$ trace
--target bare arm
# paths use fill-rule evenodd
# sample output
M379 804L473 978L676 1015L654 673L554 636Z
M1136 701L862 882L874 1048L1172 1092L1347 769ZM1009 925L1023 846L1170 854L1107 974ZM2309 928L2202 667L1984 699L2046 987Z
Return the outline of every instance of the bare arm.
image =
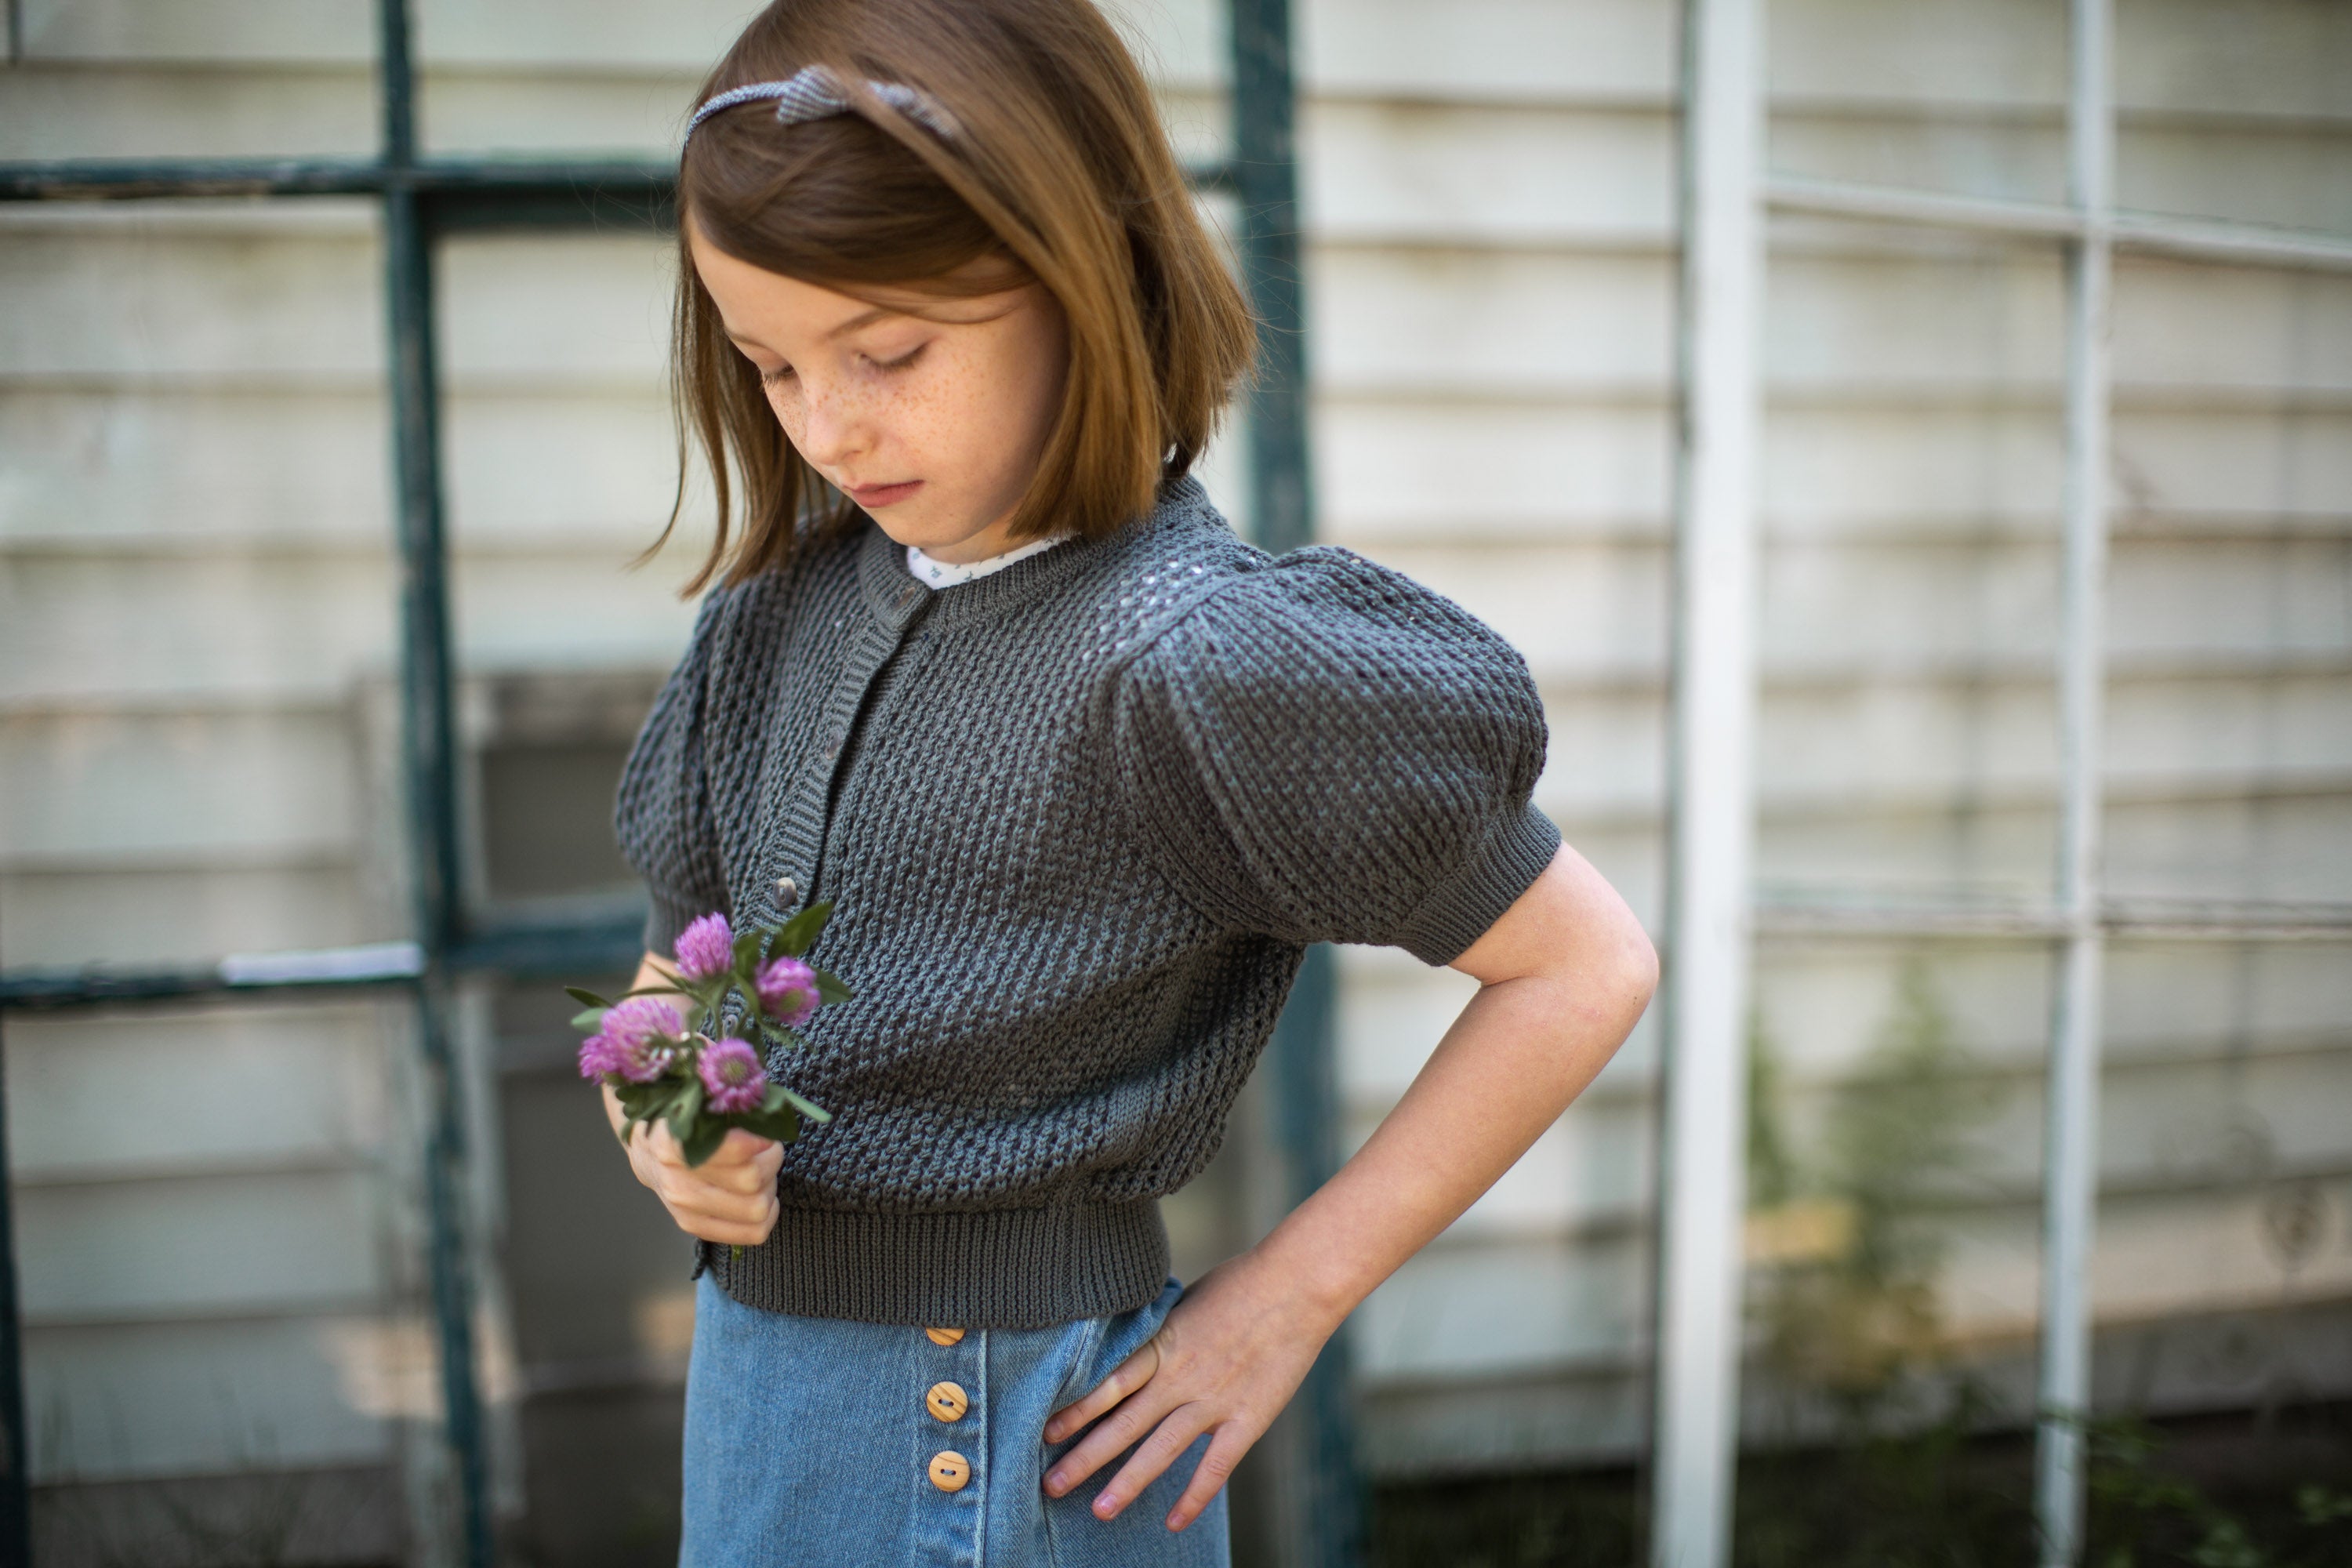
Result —
M778 1143L740 1128L730 1128L719 1148L699 1167L689 1167L666 1121L639 1124L627 1139L628 1157L636 1178L657 1195L680 1228L705 1240L752 1246L766 1240L779 1215L775 1178L782 1157ZM631 989L671 982L675 976L667 963L648 951L633 982ZM631 1132L614 1089L602 1086L605 1111L617 1136Z
M1140 1438L1136 1453L1095 1500L1095 1512L1108 1519L1139 1493L1204 1431L1214 1433L1206 1455L1167 1523L1180 1530L1195 1518L1295 1392L1322 1345L1370 1291L1461 1214L1516 1162L1597 1074L1644 1011L1657 981L1657 956L1630 909L1581 856L1567 846L1500 919L1451 965L1482 983L1396 1107L1344 1166L1257 1246L1196 1281L1150 1343L1046 1426L1048 1442L1098 1423L1047 1475L1046 1490L1061 1496Z

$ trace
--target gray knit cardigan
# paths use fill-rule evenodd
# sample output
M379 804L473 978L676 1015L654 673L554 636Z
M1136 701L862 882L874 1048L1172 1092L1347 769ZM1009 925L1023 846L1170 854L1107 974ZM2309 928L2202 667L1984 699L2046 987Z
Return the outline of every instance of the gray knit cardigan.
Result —
M932 590L909 575L902 549L874 525L705 599L687 651L637 735L617 793L616 834L654 899L646 945L665 954L687 921L713 909L751 923L777 921L780 878L837 909L811 956L855 988L855 1001L823 1009L768 1068L835 1116L783 1150L778 1223L766 1243L741 1250L697 1242L698 1259L738 1301L780 1311L900 1324L1021 1328L1135 1309L1159 1293L1169 1261L1157 1201L1203 1169L1311 942L1395 944L1436 965L1465 950L1529 885L1561 841L1528 796L1545 758L1546 723L1524 658L1451 600L1347 550L1316 545L1275 557L1239 540L1190 478L1169 485L1153 512L1107 540L1071 540L973 581Z

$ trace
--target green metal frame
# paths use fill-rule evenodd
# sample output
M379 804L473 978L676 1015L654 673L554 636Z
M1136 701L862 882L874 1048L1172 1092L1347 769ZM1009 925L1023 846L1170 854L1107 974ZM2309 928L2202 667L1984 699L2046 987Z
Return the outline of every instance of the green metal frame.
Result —
M183 968L26 970L0 973L0 1013L136 1004L207 995L397 989L413 997L430 1109L425 1163L431 1289L441 1352L447 1442L457 1468L466 1562L478 1568L495 1562L461 1201L467 1151L449 1006L454 980L471 972L530 977L629 967L639 953L637 923L489 923L465 908L436 345L435 243L446 236L520 229L660 230L675 225L674 165L634 161L433 159L417 155L414 52L407 0L378 0L383 151L379 158L41 162L0 164L0 200L78 202L201 197L373 196L381 205L400 588L402 742L415 940L326 953L291 953ZM1288 0L1232 0L1234 158L1190 172L1194 184L1240 199L1245 280L1265 331L1249 426L1254 530L1267 549L1288 550L1312 538ZM1335 978L1329 949L1312 950L1272 1047L1280 1135L1293 1193L1302 1197L1335 1168L1339 1116L1330 1058ZM1360 1519L1344 1352L1335 1342L1303 1390L1311 1563L1336 1565L1355 1560ZM29 1562L30 1531L20 1326L10 1195L0 1193L0 1562Z

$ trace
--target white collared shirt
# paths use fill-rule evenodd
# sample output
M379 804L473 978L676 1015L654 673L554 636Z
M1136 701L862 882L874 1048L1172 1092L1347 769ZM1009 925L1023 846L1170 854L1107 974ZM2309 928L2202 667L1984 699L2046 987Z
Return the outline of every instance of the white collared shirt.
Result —
M955 563L938 561L912 544L904 547L908 570L919 580L936 589L972 581L1059 543L1069 535L1055 534L1032 541L1003 552L976 562Z

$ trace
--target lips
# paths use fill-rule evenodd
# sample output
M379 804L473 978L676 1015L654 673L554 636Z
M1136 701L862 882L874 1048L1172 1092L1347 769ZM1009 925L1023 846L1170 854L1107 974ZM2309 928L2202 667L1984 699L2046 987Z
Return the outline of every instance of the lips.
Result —
M911 496L920 488L922 480L908 480L895 483L846 488L846 491L861 507L871 508L889 505Z

